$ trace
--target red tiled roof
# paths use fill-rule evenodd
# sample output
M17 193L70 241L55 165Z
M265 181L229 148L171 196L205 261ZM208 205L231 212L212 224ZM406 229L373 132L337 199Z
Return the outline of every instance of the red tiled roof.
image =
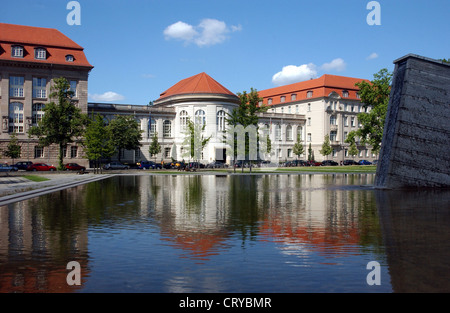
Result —
M218 94L235 95L207 74L204 72L182 80L160 94L160 98L158 100L169 97L174 95L187 94Z
M56 64L61 64L73 66L77 66L92 67L85 55L82 47L60 32L56 29L36 27L0 23L0 60L6 60L28 62ZM22 45L25 51L23 58L12 57L11 47L18 44ZM41 46L47 50L47 58L44 60L35 59L34 49ZM65 56L69 54L74 56L74 62L67 62Z
M268 104L268 99L272 98L272 105L281 104L281 96L285 96L285 102L291 102L291 95L296 94L296 101L308 99L307 94L308 91L313 91L311 99L321 97L328 97L333 91L339 94L339 96L343 97L342 91L346 90L350 94L344 99L355 100L359 100L356 95L359 89L355 84L358 82L365 81L369 82L368 80L349 77L324 74L324 75L316 79L296 83L259 91L259 96L263 98L263 103Z

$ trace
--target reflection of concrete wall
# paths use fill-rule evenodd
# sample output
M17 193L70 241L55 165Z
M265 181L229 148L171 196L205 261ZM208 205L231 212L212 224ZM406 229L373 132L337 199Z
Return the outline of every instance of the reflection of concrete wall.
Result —
M450 187L450 156L448 152L450 141L450 65L439 61L429 59L414 55L408 55L395 61L395 71L383 138L383 142L375 185L379 187L393 188L406 187Z
M450 260L450 235L449 231L450 217L448 210L448 204L450 200L450 191L436 190L427 192L409 191L376 191L376 200L385 243L392 288L394 292L450 292L450 273L448 269Z

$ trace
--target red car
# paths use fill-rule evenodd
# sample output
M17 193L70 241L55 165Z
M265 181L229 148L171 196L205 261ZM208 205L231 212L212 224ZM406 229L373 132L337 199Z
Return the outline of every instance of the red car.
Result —
M70 170L77 171L85 171L86 169L86 168L76 163L69 163L65 165L65 170L68 171L72 171Z
M26 170L29 171L56 171L56 167L54 167L54 166L42 163L35 163L30 165L29 165Z

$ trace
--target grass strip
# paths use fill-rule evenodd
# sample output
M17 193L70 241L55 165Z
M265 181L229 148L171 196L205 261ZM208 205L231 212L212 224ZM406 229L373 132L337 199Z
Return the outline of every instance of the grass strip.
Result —
M38 182L47 181L50 179L41 176L31 175L27 175L23 176L23 177L34 182Z

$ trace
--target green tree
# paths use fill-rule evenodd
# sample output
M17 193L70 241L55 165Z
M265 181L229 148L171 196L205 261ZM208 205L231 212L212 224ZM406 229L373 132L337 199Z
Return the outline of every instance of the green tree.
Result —
M239 124L246 128L251 125L255 127L257 136L256 143L256 147L250 147L251 141L248 133L245 133L245 158L250 159L249 153L251 149L256 148L256 151L258 151L260 147L259 140L258 123L259 119L258 114L267 111L268 108L265 106L260 104L262 99L259 95L257 89L251 88L248 94L245 90L241 93L237 93L240 100L240 104L234 111L232 117L231 117L234 123L233 126L239 125ZM252 160L249 160L250 166L250 172L251 168ZM242 171L243 169L243 162L242 164Z
M330 143L330 139L328 134L326 135L325 135L323 144L322 145L322 150L321 148L320 152L325 158L333 152L333 150Z
M158 141L158 134L155 132L152 138L152 141L149 147L149 153L151 157L155 156L155 163L156 161L156 155L161 152L161 146L159 142Z
M87 125L83 142L83 145L85 149L86 156L89 160L94 162L94 172L96 173L100 167L102 158L108 158L112 156L115 152L115 147L112 140L111 130L106 124L102 117L98 114L92 118Z
M5 156L11 158L12 160L12 164L14 164L14 159L16 159L20 157L21 153L21 146L19 145L16 133L12 133L10 136L10 140L8 144L7 149L3 152Z
M295 156L296 154L297 158L298 159L304 152L304 147L301 141L300 135L297 136L297 141L294 145L292 150Z
M358 152L357 146L355 141L354 141L352 142L351 143L348 151L349 155L351 155L353 157L357 155L359 151Z
M312 149L311 143L309 144L308 153L308 161L313 161L314 159L314 153Z
M123 149L130 150L134 150L141 146L142 135L142 131L140 130L140 126L133 116L125 116L119 115L112 119L109 125L114 146L115 146L118 152L118 158L121 162L121 152Z
M374 153L380 151L389 99L393 74L386 69L381 69L378 73L374 74L374 78L370 83L365 81L360 82L355 85L360 88L359 93L364 109L371 109L366 113L361 113L357 116L362 127L355 131L350 132L349 136L352 132L360 138L362 144L370 144Z
M188 119L186 124L186 128L184 132L185 137L183 143L183 152L182 156L191 159L198 162L201 158L201 154L204 148L211 138L211 135L207 138L204 137L203 133L205 129L206 125L202 125L199 121L194 122Z
M30 135L38 137L40 146L45 147L54 144L59 146L59 168L61 171L64 167L63 161L64 153L68 144L81 141L87 122L87 116L82 113L81 109L76 106L72 99L74 93L70 90L70 86L66 78L62 77L54 80L53 92L49 96L50 99L54 99L58 102L51 102L45 105L43 118L37 126L30 128Z

